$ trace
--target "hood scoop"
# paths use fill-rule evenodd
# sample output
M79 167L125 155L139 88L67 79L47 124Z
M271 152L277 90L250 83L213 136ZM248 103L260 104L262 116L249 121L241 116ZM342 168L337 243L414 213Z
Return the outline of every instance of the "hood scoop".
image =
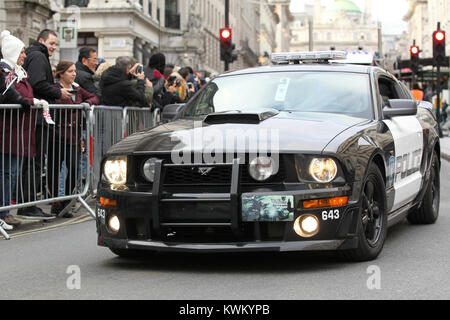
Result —
M213 113L206 116L203 122L210 125L217 124L225 124L229 123L240 124L258 124L265 120L278 115L279 111L272 109L267 110L249 111L243 112L238 110L219 113Z

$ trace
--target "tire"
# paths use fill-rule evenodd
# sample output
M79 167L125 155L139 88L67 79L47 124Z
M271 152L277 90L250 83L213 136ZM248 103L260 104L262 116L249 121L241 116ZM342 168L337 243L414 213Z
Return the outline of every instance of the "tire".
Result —
M121 258L133 259L136 258L144 258L153 256L156 252L156 251L141 250L123 249L113 248L109 248L112 252Z
M379 169L374 163L371 163L366 177L364 181L363 188L361 194L360 220L358 224L358 247L355 249L347 250L340 252L341 257L348 261L356 262L369 261L377 258L383 248L387 233L388 224L387 222L385 182Z
M411 224L431 224L435 223L437 219L439 214L440 192L440 173L439 160L436 152L433 152L432 158L432 162L430 170L430 177L426 191L422 201L421 205L410 212L407 218Z

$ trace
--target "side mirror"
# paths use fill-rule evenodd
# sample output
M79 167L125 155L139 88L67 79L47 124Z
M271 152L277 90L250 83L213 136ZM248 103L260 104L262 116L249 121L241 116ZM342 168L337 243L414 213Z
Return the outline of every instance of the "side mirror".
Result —
M409 116L416 115L417 113L417 102L413 100L401 99L390 99L392 100L388 100L387 104L384 106L383 111L384 118L388 119L393 117L404 116Z
M170 122L175 120L179 114L183 112L186 106L186 104L172 104L164 107L162 112L161 121L164 123Z

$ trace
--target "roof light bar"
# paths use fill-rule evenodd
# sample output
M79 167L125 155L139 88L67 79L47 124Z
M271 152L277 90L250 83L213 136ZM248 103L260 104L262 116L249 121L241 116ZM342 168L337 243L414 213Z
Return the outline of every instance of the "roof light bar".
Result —
M318 51L314 52L300 52L278 53L271 53L271 62L279 64L284 64L292 62L311 61L318 61L339 60L343 60L347 58L346 52L342 51Z

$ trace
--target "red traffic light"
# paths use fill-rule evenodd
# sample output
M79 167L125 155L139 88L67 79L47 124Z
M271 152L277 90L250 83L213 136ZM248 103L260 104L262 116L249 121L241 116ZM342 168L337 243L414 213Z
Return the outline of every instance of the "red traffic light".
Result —
M225 28L223 29L221 29L220 34L221 39L226 40L230 39L231 37L231 29Z
M444 40L445 40L445 33L442 31L437 31L434 36L435 40L440 42Z
M411 54L415 55L419 54L419 48L416 46L411 46L410 50Z

